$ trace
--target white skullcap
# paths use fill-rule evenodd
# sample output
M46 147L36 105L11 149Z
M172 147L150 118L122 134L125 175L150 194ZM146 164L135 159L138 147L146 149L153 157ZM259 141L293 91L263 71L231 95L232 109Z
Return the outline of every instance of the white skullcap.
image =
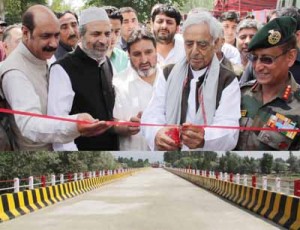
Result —
M94 21L109 21L108 15L107 15L106 11L102 8L95 7L91 7L91 8L86 9L82 11L81 16L80 14L79 26L81 26Z

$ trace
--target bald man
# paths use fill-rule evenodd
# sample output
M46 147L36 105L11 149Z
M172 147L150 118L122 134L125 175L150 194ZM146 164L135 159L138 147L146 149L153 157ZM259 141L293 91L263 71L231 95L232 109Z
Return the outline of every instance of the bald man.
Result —
M22 17L22 41L15 50L4 62L0 69L0 95L5 97L8 105L10 109L45 115L47 110L48 84L48 76L47 59L51 58L58 46L59 34L59 23L57 18L49 8L41 5L34 5L27 10ZM39 118L29 116L11 115L9 118L18 150L52 150L52 143L63 143L71 141L81 135L95 135L103 132L108 128L105 122L96 121L88 114L74 114L76 115L64 117L75 119L86 120L92 122L88 124L75 123Z

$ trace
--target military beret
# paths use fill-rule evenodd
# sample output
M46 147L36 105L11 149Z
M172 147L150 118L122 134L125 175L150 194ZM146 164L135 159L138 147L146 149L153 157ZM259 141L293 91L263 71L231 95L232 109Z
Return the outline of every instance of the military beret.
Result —
M291 17L284 16L284 17L275 18L269 22L259 30L251 40L248 47L248 51L250 51L261 48L268 48L281 45L284 44L291 39L294 35L296 31L297 23L295 19Z
M239 20L238 21L238 16L236 12L232 11L227 11L229 12L224 12L221 16L221 21L231 20L234 21L238 22Z

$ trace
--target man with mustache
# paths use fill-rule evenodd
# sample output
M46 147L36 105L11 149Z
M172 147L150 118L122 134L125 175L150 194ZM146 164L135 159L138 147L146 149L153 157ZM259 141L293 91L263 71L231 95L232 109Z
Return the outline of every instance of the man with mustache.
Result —
M256 79L246 83L241 88L242 93L241 106L241 111L242 117L240 121L240 126L250 128L247 130L241 130L237 147L237 150L251 150L255 151L262 150L300 150L300 136L299 132L300 116L300 86L296 82L290 68L295 62L297 55L297 40L295 34L297 26L297 21L291 17L283 16L274 19L269 22L258 31L252 39L248 46L249 56L249 62L251 62ZM282 129L281 131L276 129Z
M248 62L248 54L249 54L248 50L248 46L252 38L261 27L258 21L257 21L253 19L244 19L238 24L236 32L237 32L236 41L236 45L240 53L241 61L243 68L245 68L247 66Z
M34 5L25 12L22 17L22 40L16 48L3 63L0 68L0 96L5 97L9 108L19 111L34 113L42 115L47 115L48 79L48 70L47 61L54 53L58 45L59 35L59 24L58 20L52 11L47 7L40 5ZM14 142L16 142L16 150L29 150L33 151L44 150L52 150L52 143L64 143L69 142L81 135L89 136L96 135L103 132L110 127L103 122L93 119L88 113L83 113L62 117L81 120L88 120L92 124L80 123L76 123L33 117L34 116L12 115L9 116Z
M115 95L112 84L112 77L113 75L111 61L105 56L110 43L111 29L110 21L104 9L95 7L92 7L82 11L79 22L80 42L75 50L53 64L50 70L48 108L48 114L52 115L61 114L72 114L80 112L87 112L97 119L109 121L113 119L113 110ZM59 150L72 150L76 149L81 150L118 150L118 139L116 134L113 129L110 129L103 134L93 137L80 137L75 140L75 145L72 142L67 145L54 144L54 149Z
M113 114L115 119L125 121L140 122L140 120L142 113L148 104L152 96L153 91L159 75L162 75L162 71L157 65L156 41L152 33L144 29L140 30L137 30L132 33L128 40L128 53L131 65L124 71L114 76L114 84L116 92L116 100ZM117 128L120 135L120 150L148 150L147 144L143 136L141 135L139 127L120 126L115 128Z
M62 13L56 13L58 20L59 18L60 28L60 38L58 47L55 53L55 57L57 61L59 59L61 58L66 54L71 51L74 50L78 42L79 38L78 22L78 18L76 14L70 11L66 11Z
M182 18L180 12L174 7L170 5L158 5L154 10L151 16L152 20L152 28L154 35L156 39L157 45L156 49L157 49L158 62L160 66L164 66L170 64L175 64L185 56L184 49L183 39L182 39L181 35L177 34L179 30L180 23Z
M240 115L240 91L238 82L235 74L220 64L215 52L221 27L217 20L208 12L197 12L189 15L182 26L186 57L174 65L167 66L163 71L167 80L166 82L164 77L158 79L154 92L153 97L143 114L141 123L149 123L153 124L182 126L179 132L174 131L174 127L149 127L143 126L142 129L144 135L151 150L166 150L170 151L182 149L217 150L230 150L234 148L237 142L238 136L238 131L234 129L206 128L201 127L198 125L219 126L238 126Z

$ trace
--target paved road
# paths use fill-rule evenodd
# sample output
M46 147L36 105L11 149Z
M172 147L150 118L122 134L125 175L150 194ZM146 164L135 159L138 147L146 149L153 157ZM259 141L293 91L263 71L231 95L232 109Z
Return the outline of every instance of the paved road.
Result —
M279 229L279 227L235 206L200 188L162 169L151 169L146 171L104 186L98 189L54 205L0 224L0 230L33 230L37 229L48 230L143 230L196 230L217 229L244 230L251 229L260 230Z

